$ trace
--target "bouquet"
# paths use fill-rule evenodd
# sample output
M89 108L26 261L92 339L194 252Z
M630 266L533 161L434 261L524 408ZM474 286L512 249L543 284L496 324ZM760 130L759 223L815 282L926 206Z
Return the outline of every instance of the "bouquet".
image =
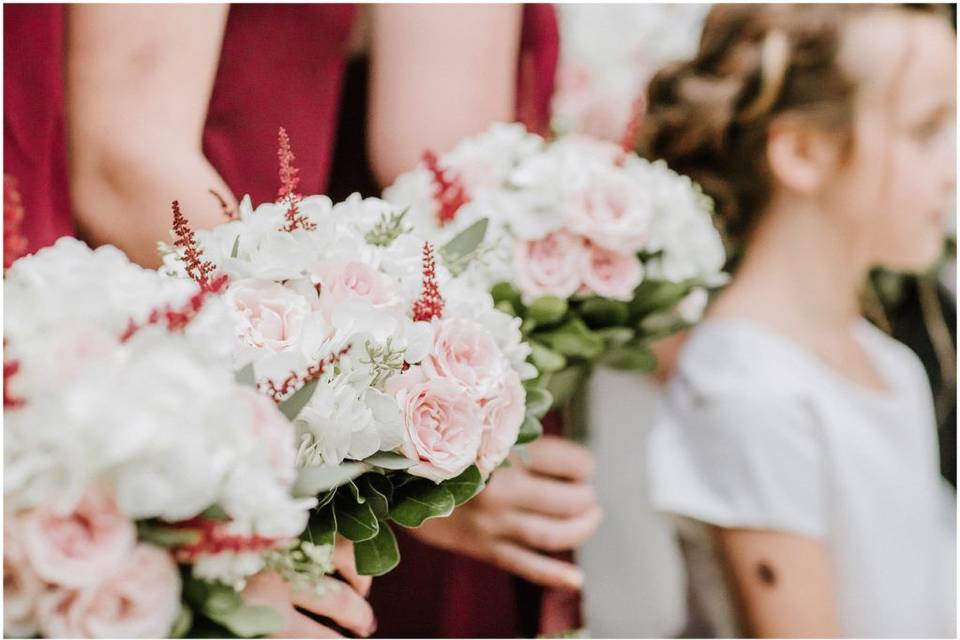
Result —
M298 492L320 498L306 535L315 543L332 544L336 532L353 541L358 572L377 576L393 568L400 558L389 522L416 528L427 518L444 516L477 493L514 446L540 434L539 418L551 404L547 392L523 382L535 377L537 370L526 361L531 350L521 337L520 320L496 308L489 292L458 276L484 237L475 230L436 245L410 233L402 212L381 200L355 196L335 205L326 196L303 196L297 192L297 172L287 136L281 129L279 200L253 207L248 196L241 200L237 214L212 230L191 232L175 207L176 243L165 248L166 272L195 280L201 287L213 277L228 277L222 296L231 317L234 365L241 376L278 404L297 429Z
M709 289L724 283L724 245L712 222L712 204L695 183L669 170L662 161L651 163L613 143L572 135L547 142L516 124L497 124L481 135L465 140L444 156L426 153L423 162L384 191L384 199L406 210L405 221L429 241L441 243L475 229L478 224L489 224L485 241L473 250L472 260L456 267L464 279L492 292L497 308L522 320L521 331L532 347L531 359L558 404L572 396L594 363L645 371L656 365L649 344L698 321L706 304Z
M201 634L255 636L280 630L281 613L267 607L243 605L239 592L248 576L269 568L301 587L320 588L322 575L329 572L332 548L300 541L316 498L295 496L295 430L274 403L234 377L230 336L221 329L228 321L227 305L217 294L226 280L212 280L205 289L133 265L114 247L91 249L77 240L65 237L52 246L15 262L5 277L4 433L4 632L17 637L164 637Z

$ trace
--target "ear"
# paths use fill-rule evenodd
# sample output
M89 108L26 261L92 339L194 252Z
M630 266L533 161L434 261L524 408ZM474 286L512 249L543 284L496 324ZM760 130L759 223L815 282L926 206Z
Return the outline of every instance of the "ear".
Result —
M789 190L802 195L812 196L818 192L837 168L837 145L822 132L788 118L780 118L771 123L768 132L766 151L768 165L776 181Z

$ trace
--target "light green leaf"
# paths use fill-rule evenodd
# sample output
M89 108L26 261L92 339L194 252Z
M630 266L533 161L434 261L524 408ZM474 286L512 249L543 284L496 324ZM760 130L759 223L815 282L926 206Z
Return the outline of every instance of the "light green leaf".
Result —
M396 567L400 560L400 556L396 540L390 527L384 522L376 536L368 540L355 543L354 548L355 562L358 573L362 575L377 576L383 575Z
M442 482L441 486L445 488L452 494L456 506L459 506L470 500L482 490L485 484L477 465L472 465L457 477Z
M193 544L199 541L201 537L199 531L192 529L186 529L166 526L146 521L137 522L138 538L157 546L168 548Z
M298 497L314 496L346 484L366 471L365 465L361 463L345 462L336 467L322 466L305 467L300 469L293 490L293 494Z
M520 292L511 284L507 282L500 282L491 287L491 294L495 303L508 302L514 310L519 310L524 309Z
M632 313L642 315L658 309L664 309L671 308L688 293L696 281L688 281L680 283L647 280L640 284L636 290L634 299L629 305Z
M531 360L535 367L542 373L548 373L562 369L566 366L566 357L552 350L538 342L531 340L529 344L531 348Z
M546 387L553 397L554 407L560 406L574 396L584 383L588 372L585 366L572 366L560 371L550 374L546 378Z
M241 638L248 638L271 635L281 630L283 625L283 619L280 613L271 607L267 606L242 606L227 613L208 616L213 620Z
M488 225L488 219L484 218L474 223L462 231L440 248L438 252L445 265L458 264L471 256L483 242Z
M190 631L193 621L193 614L191 609L185 604L181 604L181 609L179 614L171 629L169 636L171 638L185 638Z
M413 528L418 527L427 519L434 517L444 517L449 515L455 507L455 500L453 494L446 488L431 481L418 479L405 485L397 491L394 497L394 502L390 510L390 518L402 526Z
M561 298L554 296L544 296L535 300L527 309L527 316L531 318L539 325L549 325L559 322L567 312L568 308L568 303L566 299Z
M230 257L233 258L237 258L238 254L240 238L239 234L235 239L231 250Z
M226 615L243 606L242 598L239 593L230 587L219 583L205 583L206 590L204 594L201 609L204 614L213 619L217 616Z
M574 317L558 328L549 332L537 334L537 338L556 351L566 356L573 356L591 360L600 355L604 348L603 340L586 326L581 319Z
M319 382L318 380L312 380L295 392L289 397L279 404L279 408L284 415L291 421L295 419L303 408L309 401L314 393Z
M543 433L543 428L541 422L536 418L527 414L522 424L518 435L517 444L526 444L539 438Z
M632 328L619 326L617 327L610 327L598 329L594 332L601 337L608 349L623 346L635 337L636 333Z
M513 304L509 301L505 300L500 301L495 303L495 308L500 311L508 315L513 316L517 315L516 309Z
M553 398L549 391L545 389L528 389L526 393L526 414L534 417L540 419L547 413L553 404Z
M607 353L600 359L600 363L609 367L620 370L647 372L652 371L656 366L657 361L651 350L645 348L631 347L624 346L613 350Z
M398 454L387 452L379 452L363 460L365 464L372 466L390 470L401 470L406 469L416 464L417 462L406 457Z
M531 317L527 317L523 319L521 326L521 331L522 335L527 336L533 331L537 328L537 324L535 320Z
M352 497L341 498L338 491L338 495L333 502L337 524L338 533L355 542L368 540L376 536L380 527L377 518L373 512L371 506L365 502L361 504L354 501Z
M236 382L240 384L255 387L256 385L254 367L253 363L249 363L236 372L234 377Z

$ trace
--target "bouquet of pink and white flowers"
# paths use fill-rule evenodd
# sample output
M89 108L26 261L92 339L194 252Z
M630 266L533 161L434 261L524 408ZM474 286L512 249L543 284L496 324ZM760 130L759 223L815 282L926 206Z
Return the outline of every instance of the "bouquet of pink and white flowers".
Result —
M401 177L383 193L386 200L407 211L405 219L417 233L438 244L469 230L481 220L490 221L486 240L474 249L470 262L455 266L464 279L492 292L498 308L523 320L522 331L532 346L532 359L557 402L571 395L596 361L623 368L650 369L655 363L648 344L698 320L707 300L707 290L724 282L725 249L712 221L712 203L689 178L674 173L661 162L649 162L615 144L582 136L567 136L549 142L515 124L498 124L440 157L428 153L419 167Z
M521 336L519 320L497 309L489 292L457 276L450 266L465 264L483 238L483 223L438 246L410 233L403 212L383 201L355 196L335 205L325 196L304 197L296 192L296 172L286 136L281 132L281 186L278 201L252 207L249 197L242 199L237 215L210 231L184 232L182 216L176 212L178 240L165 257L167 272L203 282L219 275L230 278L222 296L231 318L235 366L267 396L277 402L296 426L300 492L319 495L321 501L308 530L314 540L331 541L337 532L352 540L359 573L378 575L394 567L400 557L388 522L417 527L428 517L445 516L479 491L492 471L506 459L512 447L540 434L539 418L551 402L546 391L524 385L537 371L526 361L530 351Z
M330 566L332 547L299 541L316 498L295 496L296 475L294 429L274 403L234 377L227 305L216 293L226 280L211 281L206 288L138 267L112 246L91 251L84 243L65 237L52 246L15 262L5 276L4 433L4 632L13 636L84 637L164 637L203 633L246 636L269 634L282 628L281 614L271 608L243 605L239 592L249 576L269 568L301 586L317 587Z

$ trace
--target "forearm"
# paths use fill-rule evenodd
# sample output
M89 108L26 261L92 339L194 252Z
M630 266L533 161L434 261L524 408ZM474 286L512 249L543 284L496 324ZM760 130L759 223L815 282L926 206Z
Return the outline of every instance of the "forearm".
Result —
M194 228L209 228L224 220L223 209L211 190L220 195L231 209L236 209L236 200L222 179L199 151L137 151L133 149L108 149L76 154L71 179L73 207L81 236L93 245L112 244L126 252L132 260L146 267L157 267L161 261L156 247L158 241L169 241L172 217L171 201L178 200L184 213Z

